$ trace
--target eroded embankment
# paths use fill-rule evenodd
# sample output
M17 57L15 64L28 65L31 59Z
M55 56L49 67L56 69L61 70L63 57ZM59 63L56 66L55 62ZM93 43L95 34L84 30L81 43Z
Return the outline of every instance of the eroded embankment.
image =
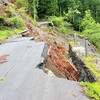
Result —
M59 44L59 41L59 40L63 40L61 41L60 42L61 43L64 41L66 41L65 36L64 37L59 34L55 33L57 34L53 33L54 34L56 35L53 35L42 31L40 28L36 27L35 28L33 27L29 24L28 24L26 25L29 30L30 35L33 36L34 36L35 40L42 41L44 41L45 42L47 46L49 51L48 57L49 61L53 64L51 64L46 65L48 67L46 67L47 69L45 71L52 69L53 74L56 73L60 75L62 74L64 76L69 80L78 81L87 81L94 82L95 80L94 76L92 74L89 70L81 60L76 54L76 53L72 51L71 46L69 49L69 54L71 58L73 63L72 63L67 59L66 59L65 55L67 56L69 55L66 55L66 52L68 52L68 46L66 50L66 45L62 44ZM51 65L52 65L52 67L51 69Z
M73 63L76 67L80 76L80 81L84 81L85 83L85 81L94 82L96 81L95 77L92 73L86 66L83 62L77 55L75 51L73 51L71 45L69 45L69 54L71 59Z

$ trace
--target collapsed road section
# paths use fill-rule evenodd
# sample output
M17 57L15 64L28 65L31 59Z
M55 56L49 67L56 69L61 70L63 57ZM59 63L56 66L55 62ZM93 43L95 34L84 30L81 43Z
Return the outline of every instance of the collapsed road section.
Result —
M52 33L45 32L41 30L41 29L45 28L44 29L47 27L43 26L38 28L36 27L32 27L31 24L28 24L27 26L30 31L30 35L34 36L37 41L43 41L47 44L49 52L48 57L49 58L47 63L49 64L45 66L47 67L46 68L52 71L54 75L61 78L65 78L69 80L78 81L78 82L81 81L85 81L94 82L96 81L94 76L93 75L89 70L84 64L82 61L78 59L77 55L73 54L73 53L70 47L69 46L68 38L66 38L66 36L62 34L60 34L57 30ZM51 71L50 73L52 74ZM74 62L73 60L74 58ZM48 27L47 28L48 30ZM72 56L73 55L73 58ZM47 72L48 74L48 71ZM60 73L62 74L59 74Z
M44 41L47 45L49 53L48 54L49 62L50 62L52 63L50 67L49 65L50 68L52 65L53 64L54 67L56 67L57 70L56 71L57 74L59 70L59 73L61 73L63 77L69 80L79 81L80 79L78 72L74 65L68 60L64 59L65 56L68 51L68 48L66 49L65 47L69 47L65 45L61 45L61 44L57 42L59 41L63 42L67 40L65 40L65 35L64 38L62 36L58 36L61 34L57 35L59 34L55 34L54 36L51 34L43 32L38 27L38 30L36 26L34 29L31 24L27 23L26 25L29 30L29 34L30 32L29 36L34 36L36 41ZM54 72L55 73L54 68L52 68L52 72L53 70Z
M77 82L65 80L66 79L61 79L56 77L50 76L46 74L41 70L37 67L37 65L42 64L45 59L44 57L46 57L45 43L43 42L36 42L30 38L15 38L17 39L10 40L7 42L0 45L0 60L6 60L8 61L1 64L0 65L0 78L2 78L2 80L0 80L0 100L79 100L88 100L88 98L81 92L79 92L83 90L82 89Z

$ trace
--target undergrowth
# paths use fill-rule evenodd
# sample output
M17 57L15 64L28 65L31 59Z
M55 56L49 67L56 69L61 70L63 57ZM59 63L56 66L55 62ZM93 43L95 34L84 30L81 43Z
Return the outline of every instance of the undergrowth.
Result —
M15 11L12 7L8 6L4 9L5 13L1 14L0 17L0 41L4 40L13 35L16 34L20 33L20 32L26 28L24 23L23 22L22 18L17 15L16 15Z
M20 33L22 33L20 32L26 28L22 28L24 29L8 29L0 30L0 40L2 41L6 39L11 36L16 34L16 35Z
M34 25L38 25L39 24L35 21L34 20L33 18L30 14L29 15L27 10L26 7L22 7L17 10L22 14L20 15L24 16L24 19L28 21L32 24Z
M57 17L53 16L55 17L51 17L48 19L52 20L54 24L61 33L66 34L71 33L71 29L72 30L69 23L66 21L65 22L63 17Z
M97 62L97 58L96 58L91 55L87 57L82 58L84 59L83 60L88 68L89 68L91 72L95 75L98 80L100 79L100 69L96 67L95 63Z
M82 87L83 85L85 93L91 98L95 99L96 100L100 100L100 82L91 83L87 82L83 82L79 83L81 84Z
M85 57L83 58L83 62L84 61L86 65L89 69L94 75L97 80L98 81L93 83L87 82L83 82L79 83L81 84L82 87L83 85L84 91L90 98L92 98L96 100L100 100L100 69L96 67L95 62L96 64L97 58L94 57L90 55L91 56Z

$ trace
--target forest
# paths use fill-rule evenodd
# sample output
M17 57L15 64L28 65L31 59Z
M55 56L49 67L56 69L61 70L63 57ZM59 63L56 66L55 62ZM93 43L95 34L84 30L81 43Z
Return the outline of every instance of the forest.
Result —
M89 37L89 41L95 45L98 49L99 53L100 51L100 0L17 0L16 3L20 9L24 4L25 8L26 10L27 8L27 13L32 15L33 17L34 18L38 20L52 20L56 27L58 27L61 32L65 34L67 34L67 32L70 28L76 31L80 32L80 34L85 36Z

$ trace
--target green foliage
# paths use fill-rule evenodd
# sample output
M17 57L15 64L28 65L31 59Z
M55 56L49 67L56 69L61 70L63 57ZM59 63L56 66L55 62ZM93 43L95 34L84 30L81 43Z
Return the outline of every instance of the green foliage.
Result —
M65 22L63 17L51 17L50 19L52 20L55 26L59 28L59 32L60 31L65 34L67 33L67 31L70 26L70 25L66 20Z
M52 20L55 26L60 28L60 27L64 26L63 19L63 17L51 17Z
M88 68L89 68L91 72L95 75L98 80L100 79L100 69L97 68L93 62L96 62L97 59L95 58L90 55L91 56L85 57L84 56L83 60Z
M96 100L100 100L100 82L91 83L87 82L83 82L79 83L84 87L84 90L87 95L88 93L88 96L95 99Z
M18 34L23 30L26 28L14 29L9 29L11 28L7 29L4 29L0 30L0 40L4 40L13 35Z
M38 16L41 18L45 18L47 16L54 16L58 14L58 0L39 0L38 12Z
M96 22L91 16L90 10L86 11L86 13L85 17L84 17L82 22L81 25L83 29L83 33L88 35L89 34L95 34L99 32L100 32L100 24L98 23L96 23Z
M79 30L79 28L81 21L81 16L80 18L81 14L81 13L78 9L68 8L68 13L64 15L66 16L64 17L65 19L66 20L71 23L73 27L75 30Z
M12 7L8 7L7 6L6 11L8 14L7 13L8 17L12 17L15 16L15 12L13 8Z
M22 7L17 10L23 15L26 16L27 14L26 15L27 10L26 7Z
M34 13L35 13L35 16L37 16L37 7L38 7L38 0L16 0L16 3L18 8L21 8L20 10L22 11L25 11L26 8L26 10L28 14L31 14L34 17ZM23 9L25 7L25 9ZM34 11L36 11L34 12Z
M3 17L0 17L0 26L5 22Z
M9 19L9 26L13 28L18 28L16 29L21 28L25 28L25 26L22 19L18 16L16 16Z
M83 19L82 24L81 22L81 27L82 27L84 31L82 32L85 34L93 34L94 30L96 26L96 22L95 21L91 16L90 10L89 10L85 12L87 13L86 14L84 18Z
M28 0L28 10L29 14L31 14L34 18L34 13L36 17L37 13L37 9L38 5L38 0Z
M89 10L87 11L86 12L85 18L84 16L82 23L81 24L81 25L83 29L83 34L87 36L89 36L89 38L90 42L94 44L98 49L99 53L100 51L100 24L98 23L96 23L96 22L91 16L90 10Z
M0 40L3 40L8 38L11 34L12 33L8 30L3 29L5 30L0 30Z
M95 33L97 34L92 34L90 37L90 42L94 44L98 49L99 54L100 52L100 33Z
M26 19L34 25L38 22L36 22L34 21L32 17L28 16L26 16Z
M74 11L72 8L68 8L68 12L65 16L65 17L67 20L72 19L73 19L74 16L73 15L74 13L75 15L75 13L80 15L82 13L80 11L76 9Z
M47 15L52 16L57 15L57 8L58 10L57 0L49 0L45 3L47 4L46 13Z
M22 19L18 16L16 16L15 10L10 6L11 7L7 6L4 12L6 12L2 14L0 18L0 25L1 23L0 28L0 40L3 40L8 38L9 36L20 33L20 32L26 28L24 24Z
M24 16L26 20L30 22L34 25L37 25L38 23L32 19L34 18L29 14L27 14L27 10L26 7L20 7L22 8L18 9L22 16Z
M19 8L25 6L23 7L28 7L28 0L16 0L17 7Z

